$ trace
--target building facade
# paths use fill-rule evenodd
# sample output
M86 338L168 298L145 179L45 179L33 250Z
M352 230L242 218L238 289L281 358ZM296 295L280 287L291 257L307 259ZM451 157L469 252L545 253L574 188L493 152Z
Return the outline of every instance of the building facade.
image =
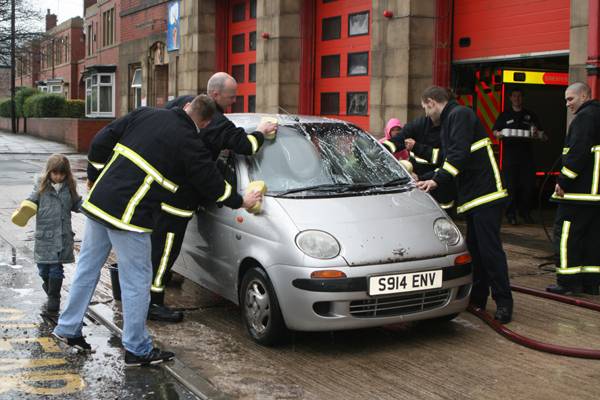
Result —
M10 78L11 70L9 66L0 65L0 98L5 98L10 97L11 93L10 92L11 89L10 84Z

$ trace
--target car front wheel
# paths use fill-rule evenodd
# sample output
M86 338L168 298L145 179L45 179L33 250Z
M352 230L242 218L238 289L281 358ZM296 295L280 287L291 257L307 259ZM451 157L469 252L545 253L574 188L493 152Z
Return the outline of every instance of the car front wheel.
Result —
M242 309L242 318L248 332L253 339L260 344L265 345L272 345L281 340L286 330L275 292L265 271L259 268L252 268L246 272L242 281L240 295L240 302Z

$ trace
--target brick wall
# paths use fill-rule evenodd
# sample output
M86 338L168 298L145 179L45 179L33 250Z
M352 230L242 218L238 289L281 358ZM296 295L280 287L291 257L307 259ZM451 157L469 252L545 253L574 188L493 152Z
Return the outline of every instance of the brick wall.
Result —
M165 2L153 5L138 11L141 2L138 0L132 1L122 1L121 24L121 32L120 41L124 42L141 39L149 35L160 33L164 33L166 39L167 23L166 25L167 11L167 3Z

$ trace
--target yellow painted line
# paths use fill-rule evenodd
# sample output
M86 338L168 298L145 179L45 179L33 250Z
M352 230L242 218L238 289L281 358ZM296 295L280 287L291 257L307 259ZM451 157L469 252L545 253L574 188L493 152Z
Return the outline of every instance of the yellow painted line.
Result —
M48 337L38 337L40 338L32 337L20 337L18 338L8 338L10 339L0 341L0 351L9 351L13 350L12 344L21 344L38 343L42 348L43 352L59 353L63 351L59 348L54 340Z
M81 391L85 386L83 378L79 375L70 371L62 370L52 370L54 371L34 372L26 372L18 374L3 376L0 382L0 394L11 391L15 391L28 394L43 395L63 395L70 394ZM48 387L49 384L57 384L62 385L57 387Z
M22 359L0 358L0 371L8 371L18 369L38 368L54 366L63 365L67 363L66 359L62 358L31 359Z
M27 323L13 323L1 324L0 322L0 329L31 329L39 327L39 324Z

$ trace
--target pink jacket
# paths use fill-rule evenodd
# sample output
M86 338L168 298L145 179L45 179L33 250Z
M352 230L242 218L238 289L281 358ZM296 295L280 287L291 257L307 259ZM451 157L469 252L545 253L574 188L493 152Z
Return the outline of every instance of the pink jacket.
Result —
M391 139L391 132L392 128L397 127L403 128L399 119L395 118L391 118L387 123L385 129L385 137L379 140L381 142ZM406 149L394 152L394 157L399 160L405 160L409 159L409 153Z

